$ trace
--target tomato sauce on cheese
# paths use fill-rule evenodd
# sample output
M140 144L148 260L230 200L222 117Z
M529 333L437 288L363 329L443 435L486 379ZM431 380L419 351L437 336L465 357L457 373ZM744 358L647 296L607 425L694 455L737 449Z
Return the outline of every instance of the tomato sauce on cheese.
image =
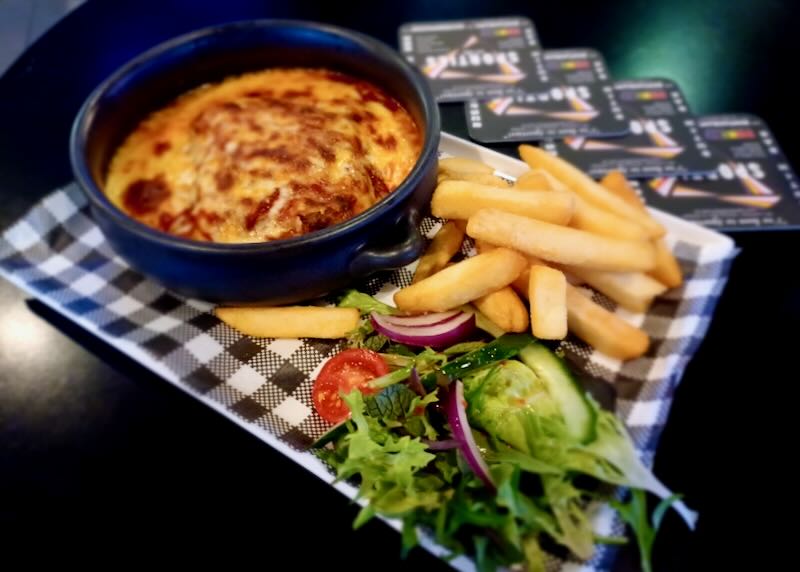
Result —
M323 69L276 68L229 78L217 84L201 86L179 97L167 107L150 115L130 134L112 158L104 190L111 201L132 218L165 232L197 240L231 243L259 242L293 237L341 223L370 207L398 187L416 163L422 144L422 134L407 110L382 89L352 76Z

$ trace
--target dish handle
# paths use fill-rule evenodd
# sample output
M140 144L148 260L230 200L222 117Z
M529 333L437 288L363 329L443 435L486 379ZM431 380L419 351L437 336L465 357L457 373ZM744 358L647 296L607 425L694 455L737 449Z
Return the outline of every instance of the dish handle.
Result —
M350 272L352 276L357 277L365 276L380 270L399 268L412 262L421 256L425 246L425 242L419 230L420 215L416 209L412 208L407 213L404 218L397 223L398 229L398 235L403 238L398 242L392 242L390 238L385 241L381 240L381 244L374 246L365 246L355 257L350 264Z

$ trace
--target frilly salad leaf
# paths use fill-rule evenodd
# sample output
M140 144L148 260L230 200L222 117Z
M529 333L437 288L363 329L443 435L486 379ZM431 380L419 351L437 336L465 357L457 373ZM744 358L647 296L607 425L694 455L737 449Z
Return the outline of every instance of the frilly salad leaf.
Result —
M387 315L397 314L399 310L382 302L373 297L356 290L350 290L339 300L338 307L357 308L361 314L368 314L372 312Z
M381 353L381 355L390 367L405 368L415 368L420 375L424 375L431 374L438 369L445 365L448 361L448 355L437 351L427 348L417 354L409 353L410 354Z
M374 331L371 320L367 319L362 319L358 327L347 334L347 343L349 347L365 349L378 352L385 348L389 342L388 338ZM348 290L338 303L338 307L355 308L364 316L374 311L380 314L397 314L397 309L379 301L373 297L355 290Z
M347 450L345 459L337 468L338 479L345 479L357 474L361 477L359 496L370 502L357 520L358 525L362 524L377 512L391 516L401 516L418 508L433 510L439 507L442 501L443 481L420 474L422 469L434 460L435 456L426 450L426 446L419 439L406 436L397 436L376 419L364 415L364 401L360 392L356 391L342 397L350 409L355 430L343 438Z
M352 348L367 349L372 351L379 352L388 344L389 340L381 334L376 333L370 320L362 320L358 327L348 333L346 337L348 347Z
M428 528L440 544L455 554L468 553L474 556L479 569L487 570L524 563L527 570L544 571L546 559L540 542L553 541L566 547L579 558L590 558L596 542L605 540L594 534L585 509L590 498L608 499L607 492L596 490L594 479L575 478L583 474L608 483L633 487L631 503L612 503L633 529L640 546L646 572L654 536L664 512L671 504L692 527L697 516L676 499L641 461L623 424L611 413L601 410L593 401L588 404L597 409L595 438L584 444L567 428L564 404L552 397L541 373L514 358L533 339L527 335L503 335L487 344L461 344L442 353L428 349L417 353L382 342L383 354L393 371L371 383L382 392L366 397L355 391L344 398L352 414L346 434L335 439L322 454L335 467L339 479L357 478L360 497L369 501L353 524L358 527L377 514L403 519L403 554L418 543L416 527ZM427 445L453 438L442 411L433 406L451 379L463 379L467 412L475 440L496 484L496 493L488 489L469 469L458 449L430 451ZM665 499L650 522L646 519L644 491L651 491ZM423 373L422 384L428 393L420 396L403 382L414 368ZM349 302L375 311L371 297L355 292ZM363 330L359 343L370 344L376 334Z
M354 526L361 526L376 514L401 517L403 521L403 552L416 545L415 526L427 526L435 533L439 542L456 553L481 551L480 564L488 570L522 561L526 554L536 555L537 536L545 531L558 532L557 520L532 498L522 493L519 484L521 470L512 463L494 463L492 469L498 478L499 494L494 496L462 463L454 450L430 453L420 439L407 434L409 422L426 418L425 412L437 398L435 391L423 396L406 394L403 385L386 388L380 395L366 398L356 391L343 398L351 409L350 432L339 440L329 458L341 479L357 476L360 480L359 495L369 502L356 519ZM389 406L380 409L384 416L374 418L370 413L382 414L366 403L371 400L378 402L385 399ZM400 412L405 405L405 413L389 420ZM442 438L434 432L431 437Z

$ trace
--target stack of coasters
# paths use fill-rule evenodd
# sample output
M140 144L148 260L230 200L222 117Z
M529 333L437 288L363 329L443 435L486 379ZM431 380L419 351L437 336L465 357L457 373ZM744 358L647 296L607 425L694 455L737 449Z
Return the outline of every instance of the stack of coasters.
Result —
M530 49L538 47L538 39L532 22L528 18L510 17L502 18L404 24L399 30L400 49L407 60L418 66L428 79L435 96L439 102L463 101L473 98L490 98L504 96L537 81L533 71L535 67Z
M800 228L800 183L765 122L751 115L733 114L694 117L678 84L663 78L612 81L602 54L590 48L542 50L532 20L520 17L403 24L399 31L401 52L427 76L438 102L464 102L469 137L483 143L538 142L542 147L599 179L611 171L622 171L650 205L722 231Z
M697 123L701 135L717 159L714 171L706 175L672 177L668 176L650 179L641 183L643 195L648 204L711 228L726 230L746 230L800 228L800 182L771 132L762 119L746 114L699 116Z
M609 78L604 58L599 52L589 49L567 49L563 50L532 51L531 56L536 64L535 71L538 84L531 89L502 97L481 101L472 98L466 105L467 123L470 136L475 140L486 143L538 140L571 136L612 137L627 134L628 125Z
M577 166L592 176L599 178L612 171L620 171L630 178L643 178L708 173L714 170L716 163L708 146L702 137L680 89L674 82L664 79L618 81L614 83L614 90L628 120L629 134L619 138L599 141L593 138L575 137L543 142L543 147Z

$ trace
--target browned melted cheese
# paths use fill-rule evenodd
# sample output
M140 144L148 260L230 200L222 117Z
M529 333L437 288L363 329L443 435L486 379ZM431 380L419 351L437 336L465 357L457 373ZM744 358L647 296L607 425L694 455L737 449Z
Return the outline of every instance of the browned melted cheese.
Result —
M193 239L220 242L258 242L292 237L340 223L367 209L396 188L409 173L420 153L422 137L411 116L396 100L370 83L339 73L318 69L272 69L227 79L219 84L202 86L178 98L174 103L146 118L126 140L112 159L104 191L115 205L135 219L166 232Z

